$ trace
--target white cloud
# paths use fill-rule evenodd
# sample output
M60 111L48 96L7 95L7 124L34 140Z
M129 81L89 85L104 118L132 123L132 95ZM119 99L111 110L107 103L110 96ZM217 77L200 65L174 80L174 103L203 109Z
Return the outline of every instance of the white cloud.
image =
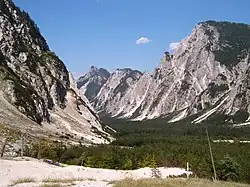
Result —
M181 42L173 42L169 44L169 49L172 51L176 50L180 43Z
M140 37L137 41L136 39L136 43L137 45L142 44L146 44L152 41L152 40L149 39L145 37Z

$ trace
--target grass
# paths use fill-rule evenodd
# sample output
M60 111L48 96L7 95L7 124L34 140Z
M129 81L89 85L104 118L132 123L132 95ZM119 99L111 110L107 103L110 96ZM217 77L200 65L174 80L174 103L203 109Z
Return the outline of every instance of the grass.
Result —
M238 183L223 182L219 181L217 182L213 182L208 180L196 179L192 179L188 180L184 179L145 179L141 180L125 179L125 180L114 182L114 187L250 187L250 185Z
M0 124L0 133L2 136L3 137L7 138L8 140L8 142L14 142L19 139L20 139L21 135L21 132L15 129L11 128L7 125L3 124Z
M62 187L62 185L60 184L44 184L42 185L38 186L40 187Z
M49 183L72 183L76 181L79 181L79 179L71 178L73 179L66 179L52 178L46 178L48 179L43 179L42 182Z
M72 186L76 184L73 182L79 181L83 181L87 180L92 181L96 181L95 179L89 178L84 179L80 178L71 178L67 179L53 178L49 178L42 180L42 182L47 183L49 184L43 184L39 187L59 187Z
M82 179L84 178L70 178L66 179L54 178L46 178L48 179L43 179L42 182L47 183L72 183L78 181L83 181L87 180L91 181L95 181L95 179L90 178L84 179L86 178Z
M20 179L13 180L10 186L14 186L18 184L27 183L31 183L36 182L34 178L18 178Z

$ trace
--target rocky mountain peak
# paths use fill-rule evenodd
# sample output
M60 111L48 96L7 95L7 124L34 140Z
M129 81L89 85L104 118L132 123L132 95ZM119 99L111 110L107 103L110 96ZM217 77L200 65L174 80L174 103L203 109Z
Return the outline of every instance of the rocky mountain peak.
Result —
M4 24L4 19L8 19L11 24L17 29L18 33L22 35L27 34L31 36L31 37L25 39L30 39L34 46L32 47L37 47L37 48L45 51L49 50L49 47L46 41L40 33L40 31L38 27L34 21L31 18L28 13L15 6L15 4L10 0L0 0L0 12L3 17L2 18L1 23Z
M99 76L108 78L110 76L110 72L107 70L103 68L99 68L92 66L91 66L87 74L89 73L94 76L98 75Z
M138 79L142 74L140 71L131 69L132 68L117 68L114 72L113 74L117 74L121 75L123 74L124 75L132 77L130 78L134 78Z
M208 111L204 116L193 122L200 122L215 113L220 112L227 115L234 115L239 111L248 111L248 92L247 88L248 83L247 79L249 71L249 62L250 36L249 25L238 23L210 21L206 21L197 24L192 31L191 34L182 40L173 54L165 53L165 57L159 67L152 73L137 74L137 77L130 86L123 86L132 71L128 69L117 69L103 86L94 101L93 106L102 114L108 115L112 117L125 118L136 120L151 119L161 117L172 116L170 122L177 121L199 112Z
M110 85L113 85L121 83L123 84L123 89L127 88L137 80L138 80L142 73L136 70L132 70L131 68L127 68L117 69L112 73L111 74L105 69L101 68L97 68L93 66L92 65L88 73L78 79L77 83L79 88L83 94L85 94L87 98L91 101L94 101L95 97L98 95L101 90L102 87L113 87Z
M94 99L103 85L104 85L110 76L110 74L108 70L102 68L98 68L93 66L91 66L88 72L82 76L77 80L77 86L80 90L81 88L81 92L86 95L86 96L90 101Z

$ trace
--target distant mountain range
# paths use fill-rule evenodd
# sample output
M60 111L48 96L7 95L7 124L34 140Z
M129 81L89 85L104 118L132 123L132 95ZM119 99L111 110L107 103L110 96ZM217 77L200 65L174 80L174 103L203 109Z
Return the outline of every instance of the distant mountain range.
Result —
M134 120L144 120L158 118L168 117L168 122L174 122L194 115L198 116L191 122L199 123L215 115L221 115L225 116L222 120L232 123L240 123L247 122L249 118L250 104L250 59L249 55L250 47L250 26L246 24L238 23L210 21L206 21L197 24L190 35L181 41L178 47L172 55L166 53L160 65L151 73L142 73L136 70L128 69L117 69L111 74L106 70L92 67L89 72L80 78L77 82L78 87L81 91L90 100L92 105L100 115L108 116L114 118L118 118Z

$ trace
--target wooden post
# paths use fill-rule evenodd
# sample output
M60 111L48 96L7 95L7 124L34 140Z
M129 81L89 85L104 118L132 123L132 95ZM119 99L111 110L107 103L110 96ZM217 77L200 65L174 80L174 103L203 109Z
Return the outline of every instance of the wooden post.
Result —
M38 143L38 148L37 159L40 159L40 139Z
M21 139L21 159L23 159L23 134L22 132Z
M2 158L4 154L5 147L7 143L7 139L6 137L3 141L3 144L1 150L1 156L0 154L1 158Z
M214 160L211 147L210 141L207 129L206 128L206 133L208 141L209 148L211 159L214 172L214 178L215 182L217 179L217 175L215 166L214 161Z
M81 166L82 168L83 165L83 159L82 157Z
M25 129L21 131L21 156L20 154L21 158L22 159L23 159L24 151L24 146L25 140L26 130ZM21 117L22 117L22 116L21 115Z

